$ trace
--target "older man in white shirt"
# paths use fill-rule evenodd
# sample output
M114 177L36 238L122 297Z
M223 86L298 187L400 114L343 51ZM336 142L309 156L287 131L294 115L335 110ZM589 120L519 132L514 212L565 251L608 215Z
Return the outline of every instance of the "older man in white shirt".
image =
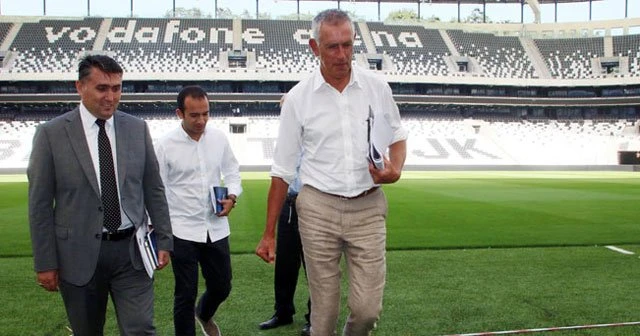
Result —
M301 154L300 178L303 185L296 202L299 219L299 228L304 252L311 297L311 336L330 336L336 334L340 303L340 259L344 254L349 276L349 293L348 304L350 311L342 335L355 336L369 335L379 317L381 310L386 271L385 255L387 202L379 184L396 182L400 177L406 156L406 143L407 133L400 124L400 116L389 85L369 71L351 66L355 33L353 23L345 12L333 9L320 12L312 22L313 38L308 42L320 62L320 69L288 91L281 113L281 122L272 166L265 233L255 253L269 263L275 259L275 225L289 185L295 177L297 159ZM376 169L368 160L371 114L387 121L391 138L388 159L384 158L384 169Z
M205 91L196 86L187 86L179 93L176 113L181 120L181 126L170 132L159 141L156 147L161 176L165 185L174 235L174 251L172 257L172 263L175 280L174 303L174 323L175 335L195 336L195 324L194 315L206 335L215 336L220 335L220 330L213 318L219 306L229 295L231 288L231 267L228 237L230 230L227 217L235 205L236 199L242 192L239 166L226 137L221 131L207 124L209 113L209 101ZM228 189L227 199L215 199L209 191L214 187L223 185ZM198 284L198 263L206 283L206 289L196 304ZM222 211L216 213L214 207L215 202L222 203Z

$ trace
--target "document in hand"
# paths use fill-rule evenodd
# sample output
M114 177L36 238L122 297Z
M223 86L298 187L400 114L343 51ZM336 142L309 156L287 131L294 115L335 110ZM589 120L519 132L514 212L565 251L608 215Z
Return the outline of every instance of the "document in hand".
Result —
M146 271L150 278L154 278L153 277L154 270L159 266L158 257L157 244L156 239L155 232L146 224L138 228L136 232L136 237L139 249L144 266Z
M210 189L210 199L215 213L217 214L223 211L223 206L221 202L218 201L220 200L227 199L228 195L228 189L227 187L217 186L211 186Z
M375 114L373 110L369 105L368 133L369 149L369 160L372 162L376 169L384 169L384 156L393 138L393 131L388 121L382 113Z

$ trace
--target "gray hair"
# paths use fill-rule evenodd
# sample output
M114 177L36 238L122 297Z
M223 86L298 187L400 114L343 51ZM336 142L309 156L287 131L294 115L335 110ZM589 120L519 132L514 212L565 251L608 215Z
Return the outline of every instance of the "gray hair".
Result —
M319 42L320 30L322 24L336 24L344 22L348 22L351 26L352 32L355 33L355 28L353 22L347 13L339 9L327 9L317 14L312 21L311 27L312 33L312 38Z

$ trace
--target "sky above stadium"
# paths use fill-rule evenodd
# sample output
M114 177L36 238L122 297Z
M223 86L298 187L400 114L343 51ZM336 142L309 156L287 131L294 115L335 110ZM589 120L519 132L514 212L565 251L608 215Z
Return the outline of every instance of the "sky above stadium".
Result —
M228 8L235 14L239 15L246 11L255 19L256 9L256 0L90 0L89 7L87 0L0 0L0 15L51 16L81 16L129 17L133 11L135 17L163 17L172 10L173 6L187 8L198 8L206 15L214 16L216 1L218 8ZM625 0L602 0L592 2L592 20L620 19L625 17ZM486 9L488 18L495 22L507 21L520 23L521 9L520 4L487 4ZM589 2L558 5L557 22L580 22L589 21ZM297 12L297 2L289 0L259 0L259 12L269 14L272 19ZM457 5L424 3L420 5L421 18L438 17L443 21L456 20L458 15ZM378 3L352 3L347 0L342 0L341 9L351 11L361 18L371 21L378 21ZM300 12L314 14L323 9L336 7L336 1L329 2L319 1L306 2L300 1ZM418 5L412 4L382 3L380 10L380 19L384 20L390 12L405 9L411 9L417 12ZM541 5L542 22L556 22L555 5L550 5ZM640 0L628 0L628 17L640 18ZM461 10L461 18L467 17L476 8L482 8L482 5L462 5ZM525 23L533 22L533 12L525 5L524 18Z

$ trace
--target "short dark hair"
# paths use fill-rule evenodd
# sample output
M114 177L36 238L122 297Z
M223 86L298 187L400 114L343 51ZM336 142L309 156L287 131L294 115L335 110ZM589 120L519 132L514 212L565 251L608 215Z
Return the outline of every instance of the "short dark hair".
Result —
M196 98L200 99L204 98L208 98L207 93L200 86L194 85L186 86L182 89L178 95L177 100L177 107L180 111L184 112L185 107L184 104L187 96L188 97Z
M122 74L123 70L119 64L112 58L108 56L104 55L87 55L79 61L78 72L78 79L82 80L90 75L91 72L91 68L96 68L108 74Z

